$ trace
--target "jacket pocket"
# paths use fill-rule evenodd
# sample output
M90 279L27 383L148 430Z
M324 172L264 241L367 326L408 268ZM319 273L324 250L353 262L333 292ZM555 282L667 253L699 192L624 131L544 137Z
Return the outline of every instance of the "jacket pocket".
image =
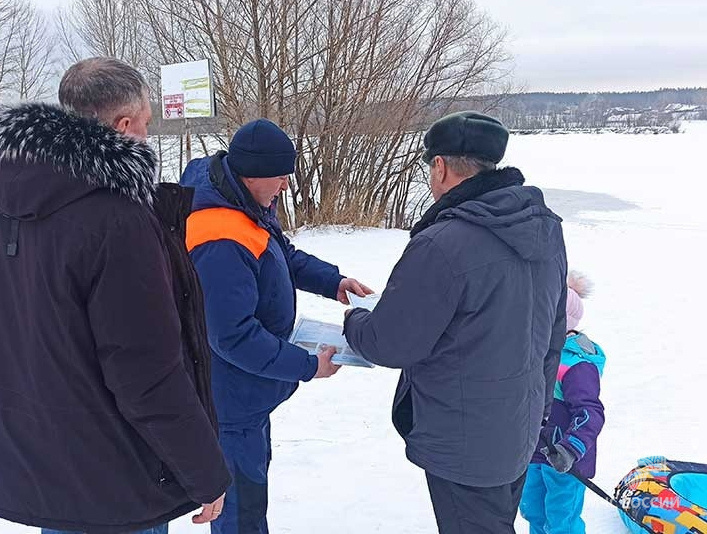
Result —
M394 426L403 439L411 432L414 425L414 416L412 398L411 383L405 379L404 375L401 376L393 407L392 420Z
M167 486L172 484L175 480L174 476L171 471L164 463L160 461L158 474L157 481L158 486L161 487Z

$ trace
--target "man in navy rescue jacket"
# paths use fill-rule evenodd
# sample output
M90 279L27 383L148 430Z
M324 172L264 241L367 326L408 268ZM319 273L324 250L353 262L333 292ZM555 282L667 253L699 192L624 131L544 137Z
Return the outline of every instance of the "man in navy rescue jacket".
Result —
M193 161L185 169L181 183L196 188L193 209L187 225L187 245L204 289L208 336L213 356L213 388L220 428L220 440L235 481L227 493L223 514L212 525L212 532L222 534L267 534L267 474L271 456L270 435L270 413L293 394L300 383L333 375L339 368L330 361L335 349L324 350L315 356L288 342L296 317L296 288L348 303L347 290L362 296L372 291L355 280L341 276L337 267L295 248L283 233L276 215L276 198L289 187L289 175L294 172L296 152L287 134L271 121L260 119L243 126L233 137L228 151Z

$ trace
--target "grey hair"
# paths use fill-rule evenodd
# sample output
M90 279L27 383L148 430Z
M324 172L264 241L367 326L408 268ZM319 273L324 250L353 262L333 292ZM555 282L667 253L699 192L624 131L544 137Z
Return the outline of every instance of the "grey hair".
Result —
M456 156L442 155L440 156L448 167L457 175L465 177L469 177L484 171L491 171L496 169L496 163L476 157L468 156ZM431 165L434 166L434 159Z
M107 57L95 57L77 62L67 70L61 80L58 93L60 104L83 116L97 118L110 126L115 120L118 114L140 108L148 98L148 86L143 76L135 69L129 65L116 59Z

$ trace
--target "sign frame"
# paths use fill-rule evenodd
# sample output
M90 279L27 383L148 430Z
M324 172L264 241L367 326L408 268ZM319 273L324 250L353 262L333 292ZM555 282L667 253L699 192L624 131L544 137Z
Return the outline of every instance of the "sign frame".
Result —
M215 106L213 77L210 59L201 60L164 65L160 65L160 94L162 118L168 120L215 117Z

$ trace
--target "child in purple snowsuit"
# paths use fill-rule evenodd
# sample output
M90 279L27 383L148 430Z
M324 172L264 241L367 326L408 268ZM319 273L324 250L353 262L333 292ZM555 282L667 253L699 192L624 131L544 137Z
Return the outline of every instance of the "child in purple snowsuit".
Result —
M601 348L576 329L583 315L582 299L589 295L590 283L581 275L572 271L568 277L567 308L567 338L562 352L551 414L541 433L542 437L529 467L520 505L520 513L530 524L530 534L585 534L585 524L581 518L585 487L579 480L569 473L570 469L588 478L594 477L596 465L596 441L604 423L604 407L599 399L600 379L605 363L605 357ZM553 452L547 445L551 443L555 446Z

